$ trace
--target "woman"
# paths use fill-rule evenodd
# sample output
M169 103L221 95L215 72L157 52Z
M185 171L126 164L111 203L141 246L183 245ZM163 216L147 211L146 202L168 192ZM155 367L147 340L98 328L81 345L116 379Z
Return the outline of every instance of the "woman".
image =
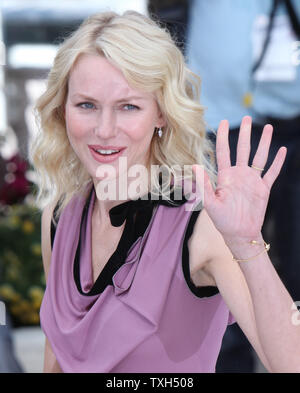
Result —
M47 89L38 102L37 107L41 122L41 132L32 147L32 161L41 177L38 200L52 191L50 203L44 208L42 216L42 250L47 286L41 309L41 324L46 334L45 371L84 372L213 372L226 326L236 320L245 333L268 371L299 371L300 331L292 322L292 300L276 273L267 254L268 246L261 237L261 228L271 187L283 165L286 149L282 146L263 179L260 173L266 162L272 135L272 127L266 124L252 166L248 166L251 117L242 119L235 166L231 166L228 145L228 121L222 121L218 130L216 147L218 170L216 179L212 158L212 146L205 136L202 107L198 104L197 79L185 66L183 57L166 31L147 18L134 12L127 12L121 16L114 13L103 13L92 16L61 46L49 76ZM196 189L194 201L187 197L183 185L191 180L203 190L200 203ZM143 176L138 191L132 192L135 180L130 169L147 168L146 180ZM155 165L168 168L171 178L162 181L158 171L152 170ZM180 172L184 165L193 167L193 171ZM174 198L179 188L183 198Z

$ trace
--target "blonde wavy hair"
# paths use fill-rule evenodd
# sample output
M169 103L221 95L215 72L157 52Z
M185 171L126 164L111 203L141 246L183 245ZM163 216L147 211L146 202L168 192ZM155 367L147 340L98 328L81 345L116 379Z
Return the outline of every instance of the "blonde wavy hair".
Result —
M44 198L59 202L59 207L56 213L57 217L76 193L85 196L87 185L93 181L73 150L67 137L64 111L68 90L68 81L71 69L79 57L84 54L97 54L105 57L120 69L131 86L140 90L155 93L159 107L166 120L166 125L163 129L163 135L160 139L154 132L150 147L150 164L166 168L169 172L169 187L174 179L182 178L182 168L186 165L190 170L184 172L184 177L191 180L194 176L190 166L197 163L204 166L214 185L216 177L214 150L211 141L207 138L203 116L204 109L199 102L200 78L187 68L184 57L166 29L150 18L133 11L128 11L121 15L114 12L99 13L89 17L61 44L48 77L46 90L38 100L35 107L39 131L30 148L30 160L38 175L39 181L36 202L40 206ZM169 193L160 188L158 173L151 171L151 185L166 199L170 200Z

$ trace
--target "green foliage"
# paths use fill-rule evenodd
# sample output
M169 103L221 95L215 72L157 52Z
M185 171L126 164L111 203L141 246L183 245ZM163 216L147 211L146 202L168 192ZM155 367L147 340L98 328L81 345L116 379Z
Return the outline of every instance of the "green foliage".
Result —
M41 212L36 208L26 203L7 206L0 216L0 297L5 303L15 325L32 325L39 324L39 311L45 287L45 281L42 262L41 247Z

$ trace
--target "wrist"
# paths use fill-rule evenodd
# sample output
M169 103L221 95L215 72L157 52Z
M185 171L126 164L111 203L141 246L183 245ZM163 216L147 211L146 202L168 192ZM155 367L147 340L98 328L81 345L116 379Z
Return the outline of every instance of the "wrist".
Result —
M265 251L269 251L267 245L263 238L261 233L257 235L249 237L244 237L224 238L226 244L230 250L232 254L234 259L239 260L249 259L250 260L261 254Z
M224 240L228 247L237 247L252 244L250 243L253 239L254 240L258 242L263 242L264 240L261 232L255 235L243 236L223 236Z

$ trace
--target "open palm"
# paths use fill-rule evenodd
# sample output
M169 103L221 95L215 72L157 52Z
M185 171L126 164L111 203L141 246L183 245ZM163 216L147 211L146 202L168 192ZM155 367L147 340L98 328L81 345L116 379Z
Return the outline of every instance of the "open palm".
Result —
M229 126L228 121L224 120L221 122L217 132L216 149L217 167L218 165L217 188L214 190L207 174L202 167L196 168L198 166L193 167L197 180L204 191L203 205L214 224L224 237L239 237L252 238L258 235L261 231L268 202L270 191L273 184L279 174L285 159L287 149L284 146L279 149L270 167L263 177L261 177L262 171L258 168L264 168L268 158L273 129L271 125L266 125L263 130L259 145L255 154L253 161L252 166L248 165L251 145L250 141L251 133L251 118L247 116L242 119L237 147L237 158L235 167L231 165L228 138ZM203 171L203 177L199 175L198 170Z

